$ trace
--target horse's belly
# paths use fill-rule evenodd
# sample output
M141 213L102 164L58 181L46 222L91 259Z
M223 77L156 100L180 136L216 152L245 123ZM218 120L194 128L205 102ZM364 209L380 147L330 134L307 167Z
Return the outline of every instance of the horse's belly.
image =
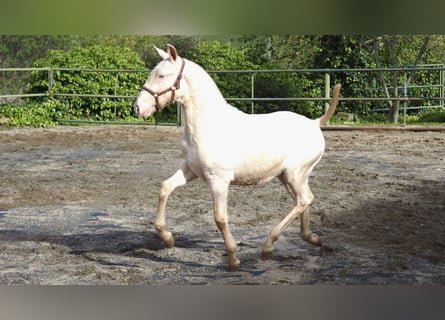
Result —
M238 185L250 186L253 185L260 185L268 182L273 179L276 175L272 175L274 176L246 176L236 177L232 182L231 180L231 184Z
M256 185L265 183L271 180L278 175L283 171L283 163L282 159L276 158L272 159L267 156L262 157L258 158L253 161L242 163L235 168L234 174L234 178L231 184L246 185Z

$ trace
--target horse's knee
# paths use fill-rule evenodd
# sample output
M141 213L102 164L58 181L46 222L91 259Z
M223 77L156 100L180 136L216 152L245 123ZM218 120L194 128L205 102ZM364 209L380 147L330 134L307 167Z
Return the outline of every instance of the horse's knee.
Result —
M170 191L170 187L168 182L164 181L161 185L161 187L158 194L159 198L160 199L164 199L169 196Z

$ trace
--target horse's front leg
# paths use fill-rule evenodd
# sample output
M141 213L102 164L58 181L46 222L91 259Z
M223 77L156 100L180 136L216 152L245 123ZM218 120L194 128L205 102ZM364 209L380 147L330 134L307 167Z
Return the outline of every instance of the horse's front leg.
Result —
M224 181L210 181L210 184L214 206L214 218L218 228L221 232L225 243L226 251L228 255L228 266L230 271L238 271L240 263L236 256L236 243L229 229L228 223L227 202L228 191L229 183Z
M157 231L159 236L165 244L169 247L174 247L174 238L171 232L167 231L166 228L165 213L167 200L172 191L178 187L184 185L197 177L189 167L186 161L183 161L179 169L167 180L163 181L159 194L158 209L156 218L155 223L155 227Z

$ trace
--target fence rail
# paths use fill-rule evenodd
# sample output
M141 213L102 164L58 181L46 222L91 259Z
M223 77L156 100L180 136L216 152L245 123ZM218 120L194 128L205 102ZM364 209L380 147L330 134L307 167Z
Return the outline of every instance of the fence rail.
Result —
M255 113L255 103L262 102L297 101L303 101L324 102L326 105L330 99L330 75L341 73L351 74L352 73L375 73L378 79L378 73L388 73L395 72L409 74L417 72L424 72L437 73L436 77L437 82L433 83L411 84L405 83L398 87L400 94L396 97L381 96L382 89L375 87L374 91L380 91L380 96L356 97L340 97L339 101L350 102L378 102L399 101L404 103L399 110L404 110L430 108L444 108L444 82L445 66L441 65L428 66L389 68L374 68L370 69L366 68L330 69L285 69L263 70L212 70L206 71L210 74L241 74L250 75L251 92L249 97L227 97L226 101L242 101L251 102L251 113ZM255 96L255 81L258 74L268 74L271 73L285 74L292 73L307 73L317 75L324 78L324 96L314 97L259 97ZM118 75L121 73L150 73L149 69L95 69L73 68L0 68L0 76L12 72L31 72L36 71L48 73L48 88L46 92L36 93L6 93L0 92L0 108L2 100L9 99L40 97L77 97L109 99L135 99L137 93L134 95L71 93L52 92L52 86L54 83L54 72L95 72L116 73L116 87L118 84ZM437 91L437 96L411 96L407 93L409 89L433 89ZM407 103L414 101L435 101L436 105L422 106L407 106ZM375 108L371 111L383 111L388 110L388 108ZM391 86L386 89L394 89ZM180 107L177 105L179 115L179 111Z

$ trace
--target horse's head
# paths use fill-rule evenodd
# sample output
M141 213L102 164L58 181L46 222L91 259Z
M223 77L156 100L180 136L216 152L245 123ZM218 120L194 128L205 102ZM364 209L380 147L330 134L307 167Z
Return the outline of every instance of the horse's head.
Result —
M158 113L169 104L180 99L183 93L181 86L186 85L181 82L182 74L184 67L184 59L178 56L176 49L171 45L167 45L167 52L164 51L156 47L155 48L163 60L153 69L143 86L133 106L135 112L138 116L146 118L150 116L157 111Z

